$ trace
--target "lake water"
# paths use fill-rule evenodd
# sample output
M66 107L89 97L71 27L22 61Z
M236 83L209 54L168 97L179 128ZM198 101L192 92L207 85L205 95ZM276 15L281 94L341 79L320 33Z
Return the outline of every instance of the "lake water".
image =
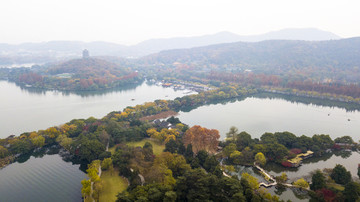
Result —
M258 95L255 97L250 97L240 100L234 100L217 104L212 104L198 107L189 111L179 113L178 118L183 122L191 126L198 125L213 129L218 129L221 135L221 139L225 138L226 134L231 126L236 126L241 131L246 131L254 137L259 138L263 133L268 132L288 131L293 133L298 136L303 134L309 136L316 134L328 134L333 138L346 135L350 135L357 142L360 138L360 117L359 106L350 105L334 102L329 104L329 102L325 100L301 98L302 102L293 100L294 98L287 99L277 95L266 96ZM269 173L275 176L285 172L291 181L304 177L306 178L314 169L333 168L337 164L343 164L356 179L360 154L356 152L344 152L346 153L329 154L318 158L314 157L309 159L304 160L303 165L298 168L285 168L277 164L271 163L267 164L265 168ZM269 193L279 195L280 199L296 201L308 201L309 199L299 190L293 190L288 188L282 191L277 190L273 187L268 189ZM251 169L242 166L239 175L243 172L249 172L261 181L265 181L262 177ZM347 110L344 107L349 107L352 111ZM343 107L337 107L336 104L343 106ZM325 106L320 105L323 101Z
M110 112L116 110L121 110L127 106L131 106L160 99L172 99L183 96L189 90L181 90L176 91L171 88L164 88L160 86L146 84L145 82L140 85L134 85L116 89L96 92L69 92L47 91L21 88L13 83L5 81L0 81L0 92L1 96L0 103L0 138L4 138L11 134L17 135L23 132L37 130L64 123L76 118L86 118L93 116L97 118L101 118ZM80 165L74 165L70 162L66 162L57 154L52 155L46 155L35 158L34 156L20 160L23 163L15 162L0 170L0 201L81 201L81 180L86 177L84 172L79 169Z
M360 114L359 110L349 111L343 108L316 105L290 101L280 98L248 97L243 100L239 100L222 104L214 104L202 106L187 112L180 112L177 117L183 122L191 126L198 125L213 129L218 129L221 135L221 139L225 138L226 134L231 126L236 126L241 131L246 131L254 137L258 138L266 132L275 132L288 131L293 133L298 136L303 135L311 136L315 134L328 134L333 138L347 135L352 136L355 141L360 140Z
M182 122L192 125L199 125L209 128L214 128L219 130L223 139L231 126L236 126L241 131L246 131L254 137L259 137L265 132L289 131L297 135L330 134L333 138L345 135L351 135L357 142L360 138L360 114L358 110L348 111L343 108L317 105L309 103L296 102L281 98L257 97L250 97L242 100L202 106L187 112L180 112L178 116ZM46 91L22 88L12 83L5 81L0 81L0 124L0 139L12 134L18 135L23 132L42 129L67 122L75 118L102 117L112 111L121 110L125 107L159 99L172 99L183 96L186 91L175 91L171 89L144 83L140 85L98 92L70 92ZM30 157L30 159L22 163L14 163L0 170L0 201L81 201L81 186L80 181L85 178L85 174L79 170L79 166L63 161L59 155L46 155L40 158ZM343 164L354 175L360 154L353 152L342 156L333 155L325 156L321 159L312 158L305 160L303 165L295 170L287 169L270 164L265 168L275 176L284 171L292 179L304 176L315 169L327 167L332 168L337 163ZM291 199L299 200L289 188L280 195L282 199ZM274 187L269 192L274 193Z
M70 162L66 162L57 154L52 155L46 155L42 157L36 158L32 156L30 159L23 163L16 162L11 164L0 170L0 201L5 202L25 201L32 202L44 201L61 202L66 201L70 202L72 201L76 202L81 201L81 180L85 178L85 173L79 170L79 165L74 165Z
M268 171L272 175L276 176L281 175L282 171L286 173L290 181L294 181L302 177L308 180L311 180L309 174L316 169L331 168L335 168L336 164L340 164L344 166L347 170L351 172L354 179L358 178L357 171L358 165L360 162L360 154L357 152L350 152L343 151L327 154L321 157L314 157L304 160L302 165L297 168L284 168L284 167L274 163L268 163L264 169Z
M0 81L0 121L1 125L0 130L0 138L4 138L13 134L18 135L24 132L29 132L47 128L52 126L59 125L78 118L88 118L92 116L96 118L100 118L112 111L116 111L123 110L125 107L152 101L159 99L172 99L184 96L184 92L188 92L188 90L175 90L171 88L164 88L160 86L153 85L149 85L145 82L140 85L135 85L103 91L95 92L70 92L48 91L21 88L15 84L5 81Z

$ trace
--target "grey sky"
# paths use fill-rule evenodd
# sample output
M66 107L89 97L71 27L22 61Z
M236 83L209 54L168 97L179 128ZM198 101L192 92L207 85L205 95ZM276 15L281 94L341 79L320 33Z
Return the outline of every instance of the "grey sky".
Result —
M287 28L306 28L313 27L332 32L343 37L349 37L360 36L360 0L250 0L246 1L238 0L111 0L1 0L0 7L0 43L34 42L56 40L107 41L125 44L133 44L151 38L163 38L181 36L190 36L210 34L222 31L228 31L243 35L261 34L267 32Z

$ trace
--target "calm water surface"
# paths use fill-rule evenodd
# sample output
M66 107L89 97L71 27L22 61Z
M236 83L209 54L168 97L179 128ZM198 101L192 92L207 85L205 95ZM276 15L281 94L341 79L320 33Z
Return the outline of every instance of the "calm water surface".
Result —
M175 91L170 88L164 88L160 86L144 84L135 86L98 92L70 92L46 91L30 89L23 89L13 83L5 81L0 81L0 92L1 96L0 103L0 138L4 138L11 134L17 135L23 132L37 130L64 123L76 118L86 118L93 116L97 118L101 118L110 112L116 110L121 110L127 106L131 106L160 99L172 99L183 96L189 90ZM85 178L85 173L79 169L80 165L73 165L72 163L63 161L60 155L56 154L35 158L34 156L22 163L16 162L0 170L0 201L81 201L81 180Z
M360 139L360 111L347 111L343 108L322 106L292 102L278 98L273 99L265 98L248 97L242 100L224 104L215 104L202 106L188 112L180 112L178 116L182 122L191 125L200 125L205 127L219 130L222 140L225 136L231 126L236 126L241 131L246 131L254 137L258 138L266 132L273 132L288 131L293 133L298 136L303 134L309 136L316 134L328 134L333 138L346 135L352 136L356 142Z
M146 82L142 83L141 85L96 92L70 92L46 91L27 89L21 88L13 83L5 81L0 81L0 121L1 125L0 130L0 138L4 138L13 134L18 135L24 132L29 132L47 128L52 126L59 125L78 118L88 118L92 116L96 118L100 118L112 111L118 111L124 109L125 107L152 101L159 99L172 99L184 96L184 92L188 92L188 90L180 90L176 91L171 88L164 88L160 86L146 84Z
M138 86L132 86L125 88L99 92L72 92L64 93L56 91L44 91L23 89L6 81L0 81L0 123L2 123L0 130L0 137L4 138L11 134L17 135L23 132L37 130L64 123L76 118L87 118L91 116L99 118L114 110L121 110L125 107L159 99L172 99L183 96L185 92L144 83ZM289 131L297 135L330 134L333 138L345 135L351 135L356 142L360 139L360 114L358 110L350 112L338 107L331 107L293 102L278 98L277 99L250 97L243 100L221 104L202 106L188 112L180 112L179 117L181 121L190 125L199 125L209 128L214 128L219 130L223 139L231 126L236 126L241 131L247 131L254 137L259 137L265 132ZM1 201L81 201L80 191L81 187L80 181L85 178L85 174L79 170L79 166L64 162L59 155L46 155L41 158L32 157L24 163L14 163L0 170L0 191ZM337 162L342 164L355 175L358 162L360 158L360 154L354 152L349 154L335 155L330 154L319 159L315 158L307 159L301 167L294 169L286 169L270 163L265 169L275 176L285 171L291 180L305 176L310 172L318 168L333 168ZM283 199L301 200L295 196L292 190L288 189L279 196ZM275 193L275 188L271 188L270 192Z
M79 170L79 165L74 165L70 162L66 162L57 154L53 155L46 155L40 158L30 157L30 159L23 163L13 163L2 169L0 169L0 201L5 202L27 201L32 202L44 201L61 202L67 201L71 202L72 201L76 202L81 201L81 180L85 178L85 173Z
M330 168L335 168L336 164L340 164L344 166L347 170L351 172L354 179L358 178L357 173L358 164L360 163L360 154L357 152L347 152L343 151L340 153L336 153L326 154L321 157L314 157L304 160L302 165L297 168L285 168L277 164L273 163L269 163L265 166L265 170L269 171L270 174L276 176L281 175L282 171L286 173L290 181L294 181L302 177L306 179L311 181L309 174L313 171L317 169Z
M298 136L303 135L311 136L314 134L328 134L333 138L346 135L350 136L357 142L360 138L360 114L359 110L348 111L343 108L318 105L322 100L316 100L316 104L296 102L280 98L256 97L249 97L242 100L228 102L220 104L213 104L199 107L188 112L180 112L178 117L181 121L190 125L200 125L205 127L219 130L222 140L225 136L231 126L235 126L241 131L246 131L254 137L259 138L263 133L268 132L289 131ZM308 180L312 180L307 178L311 172L317 169L332 168L337 164L342 164L352 173L353 177L357 176L357 167L360 160L360 154L356 152L349 152L341 154L328 154L320 158L312 158L304 160L303 165L298 168L287 169L279 165L268 163L265 169L275 176L285 172L291 181L304 177ZM269 193L279 195L280 199L296 201L309 201L308 197L299 191L288 188L280 192L274 187L268 189ZM265 181L260 175L248 168L240 167L239 176L243 172L249 172L261 181Z

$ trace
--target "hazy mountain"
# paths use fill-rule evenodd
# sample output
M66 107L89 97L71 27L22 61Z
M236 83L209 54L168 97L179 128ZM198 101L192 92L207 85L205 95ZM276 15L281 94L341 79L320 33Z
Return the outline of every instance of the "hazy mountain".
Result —
M238 42L213 45L188 49L181 49L169 50L146 56L141 59L143 61L148 61L151 63L158 63L171 64L175 62L186 63L190 63L229 64L241 64L248 63L249 65L257 63L270 63L274 65L287 65L298 64L297 61L302 63L304 65L317 65L316 62L319 61L323 66L325 61L331 63L338 64L338 66L347 64L355 60L360 68L360 37L355 38L323 41L278 40L270 40L258 42Z
M345 78L349 81L358 82L358 78L352 73L356 72L360 75L359 69L360 67L360 37L346 39L322 41L279 40L270 40L258 42L239 42L207 46L188 49L180 49L164 51L141 58L138 62L148 66L153 64L170 66L178 63L187 64L198 69L202 67L208 67L208 69L218 68L223 70L227 69L238 70L243 70L248 69L259 72L274 74L278 74L295 73L299 71L305 72L309 75L320 71L322 75L326 75L330 72L339 80Z
M304 29L285 29L277 31L269 32L264 34L258 35L243 36L239 35L229 32L222 32L210 35L199 36L195 37L182 37L163 39L151 39L140 43L135 46L138 49L146 50L153 53L158 52L163 50L178 49L197 47L210 45L215 44L227 43L243 41L244 42L257 42L267 40L281 39L284 40L295 40L318 41L336 39L340 39L340 37L332 33L313 28L306 28Z
M332 33L312 28L307 29L287 29L266 33L261 35L243 36L228 32L222 32L209 35L190 37L181 37L162 39L150 39L133 46L127 46L101 41L88 43L79 41L54 41L39 43L25 43L17 45L4 44L0 44L0 57L2 60L0 64L15 63L22 63L45 62L49 60L55 61L54 60L79 57L83 49L89 49L91 56L99 55L103 55L125 57L139 57L165 50L189 48L212 45L215 44L228 43L241 41L248 42L253 42L276 39L300 40L317 41L322 40L339 39L340 37Z
M324 31L314 28L292 28L290 29L285 29L277 31L274 31L259 35L245 36L240 36L240 40L238 41L251 42L257 42L267 40L295 40L316 41L321 41L338 39L342 38L330 32Z

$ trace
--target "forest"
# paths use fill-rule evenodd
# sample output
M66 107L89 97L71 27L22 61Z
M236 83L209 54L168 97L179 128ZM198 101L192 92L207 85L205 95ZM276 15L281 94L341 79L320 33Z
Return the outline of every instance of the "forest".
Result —
M0 78L15 82L20 85L27 86L34 88L65 90L99 90L112 88L140 82L143 80L142 76L136 71L126 68L120 66L102 59L94 58L85 58L81 59L75 59L60 63L61 64L46 64L42 66L34 66L31 68L20 68L12 69L4 68L0 69Z
M223 174L237 165L264 165L268 162L274 162L288 167L287 161L299 154L311 150L317 156L323 155L329 150L358 149L358 145L350 137L346 136L333 140L327 135L302 136L298 137L289 132L265 133L258 139L245 132L240 132L233 126L228 133L225 141L219 141L220 135L216 129L209 129L199 126L189 127L173 116L164 122L140 121L140 118L166 111L198 106L210 101L245 96L256 91L249 91L237 85L222 87L194 95L190 95L172 100L159 100L126 108L122 111L115 111L102 118L75 119L63 125L42 130L24 133L17 137L11 136L0 140L0 158L10 160L15 157L45 146L59 145L64 149L62 153L88 165L87 173L89 178L82 181L82 194L85 201L98 200L103 192L103 186L106 181L101 176L101 171L116 170L119 175L129 180L129 186L125 191L117 194L117 201L127 201L142 200L157 201L161 200L174 201L210 200L217 201L223 200L232 201L279 201L277 195L273 196L264 189L260 187L257 178L244 173L240 180L235 177L229 177ZM309 183L303 180L292 182L296 186L303 187L309 191L309 195L315 200L331 197L349 201L346 197L358 197L358 195L347 195L346 193L360 193L357 182L346 183L337 181L337 176L347 175L348 171L341 168L335 168L324 175L328 175L344 188L340 190L331 188L332 181L325 181L316 186L313 182L308 190ZM142 140L149 141L141 147L131 147L128 143ZM164 149L155 153L153 149L157 144L164 145ZM281 180L286 176L275 176ZM220 163L222 159L226 165ZM315 174L315 183L317 178Z

